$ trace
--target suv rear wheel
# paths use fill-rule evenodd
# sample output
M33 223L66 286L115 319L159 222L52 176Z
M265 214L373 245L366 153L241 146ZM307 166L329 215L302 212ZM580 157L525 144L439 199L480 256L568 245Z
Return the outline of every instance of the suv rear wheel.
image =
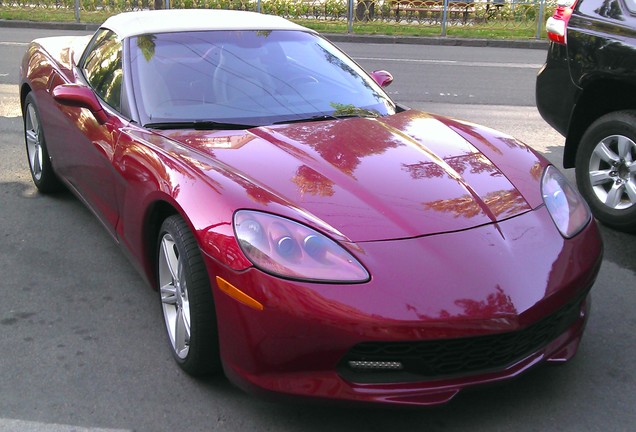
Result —
M600 221L609 226L623 231L636 232L636 111L618 111L600 117L587 129L582 138L576 155L576 178L579 189L589 203L593 213Z

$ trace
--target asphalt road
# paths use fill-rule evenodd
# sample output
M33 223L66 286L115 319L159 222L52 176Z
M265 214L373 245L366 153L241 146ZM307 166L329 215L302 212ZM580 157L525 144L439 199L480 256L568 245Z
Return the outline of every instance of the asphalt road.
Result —
M181 373L171 357L164 332L158 296L144 284L93 216L72 195L41 196L31 184L24 151L21 120L17 103L17 70L25 42L36 37L71 33L46 30L0 28L0 293L0 431L76 432L125 430L148 431L376 431L636 431L636 384L633 360L636 356L636 237L602 228L607 252L594 292L593 312L578 356L565 367L543 367L503 385L465 392L442 408L409 410L273 403L244 394L221 377L197 381ZM395 99L410 106L475 121L515 135L559 164L563 139L541 120L534 106L534 77L546 54L543 50L353 44L339 44L367 69L389 69L397 79L390 89Z

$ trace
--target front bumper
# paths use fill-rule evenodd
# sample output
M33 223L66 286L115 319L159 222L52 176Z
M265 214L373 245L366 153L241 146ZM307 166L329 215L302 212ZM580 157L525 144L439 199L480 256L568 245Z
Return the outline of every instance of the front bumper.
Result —
M262 395L274 399L296 397L307 397L364 403L379 403L408 406L433 406L447 403L462 390L469 387L496 383L517 377L531 368L544 362L553 363L563 363L571 359L578 349L589 311L589 300L581 305L579 319L560 336L542 349L501 370L484 372L460 377L427 381L414 381L379 383L365 383L348 381L335 371L311 371L307 372L252 374L236 369L226 369L226 373L231 380L240 387L249 392Z
M262 311L252 309L214 288L222 359L227 377L245 390L259 393L367 402L424 405L445 403L465 387L512 378L542 361L561 362L569 360L575 353L584 329L589 307L588 291L596 277L602 259L602 244L596 225L592 223L573 239L565 240L557 232L546 210L542 208L494 225L488 225L465 231L392 242L359 243L359 249L352 251L370 271L372 278L369 283L350 285L319 284L282 280L253 269L236 273L206 258L210 274L222 277L265 306ZM456 340L469 341L521 333L559 314L567 316L548 326L553 332L539 341L496 362L433 373L412 367L414 359L399 352L360 355L359 344L386 344L391 347L441 341L452 345ZM351 368L349 361L396 361L408 366L396 371ZM494 343L482 357L497 357L498 349ZM444 360L453 364L452 354Z

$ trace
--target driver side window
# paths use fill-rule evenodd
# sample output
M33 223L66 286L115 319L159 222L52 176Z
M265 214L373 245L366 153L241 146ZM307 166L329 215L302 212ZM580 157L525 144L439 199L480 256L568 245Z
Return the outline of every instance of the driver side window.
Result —
M89 84L99 96L114 109L121 112L121 96L123 72L122 65L122 44L114 33L109 30L100 30L92 42L85 56L81 67L85 77Z

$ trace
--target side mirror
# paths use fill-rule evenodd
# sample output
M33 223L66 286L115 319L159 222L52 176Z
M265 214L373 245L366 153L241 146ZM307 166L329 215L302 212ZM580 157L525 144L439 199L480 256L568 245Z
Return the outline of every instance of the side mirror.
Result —
M85 108L91 111L96 120L101 124L104 124L109 117L103 109L94 92L88 87L82 85L72 84L63 84L54 88L52 92L53 98L59 103L63 105Z
M388 71L382 70L377 70L379 71L374 71L370 73L371 77L373 78L376 83L382 87L388 87L393 81L393 76Z

